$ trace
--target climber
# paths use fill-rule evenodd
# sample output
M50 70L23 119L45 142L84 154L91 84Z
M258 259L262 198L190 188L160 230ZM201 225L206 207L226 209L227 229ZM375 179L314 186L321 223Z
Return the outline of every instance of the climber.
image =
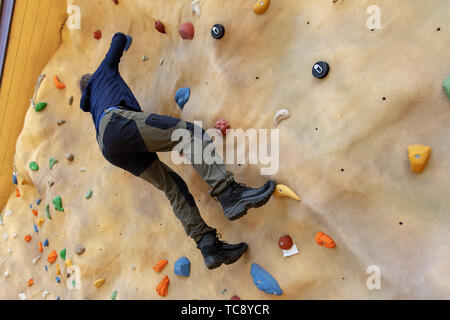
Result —
M179 175L158 159L156 152L169 152L180 142L171 140L172 132L177 129L186 129L190 140L198 139L193 133L200 129L204 136L200 137L203 150L208 147L215 153L213 142L204 130L187 121L167 116L143 112L132 92L119 73L119 62L130 38L122 33L115 33L110 48L102 62L94 74L85 74L79 82L82 95L79 107L85 112L90 112L96 129L98 144L103 155L110 163L127 171L149 182L159 189L164 191L172 206L174 213L181 222L186 232L196 243L202 254L208 269L214 269L223 264L231 264L237 261L248 248L246 242L233 245L219 240L219 234L205 223L200 214L193 197L190 193L186 184ZM210 195L219 201L228 220L235 220L245 215L248 209L262 206L270 199L275 187L274 181L267 181L262 187L255 189L235 182L233 174L221 163L207 164L203 162L198 164L192 164L194 168L211 188Z

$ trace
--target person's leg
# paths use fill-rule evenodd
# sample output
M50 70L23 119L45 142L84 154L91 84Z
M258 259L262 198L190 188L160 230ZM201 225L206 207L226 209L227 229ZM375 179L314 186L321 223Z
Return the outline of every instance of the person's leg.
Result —
M222 206L225 216L230 220L235 220L245 215L248 209L262 206L270 199L276 184L272 181L267 182L262 187L255 189L235 182L232 172L228 171L223 163L215 161L211 163L204 160L203 153L207 152L209 156L215 157L215 148L213 142L203 129L189 122L168 116L122 110L115 110L112 121L117 122L130 123L137 128L139 135L133 135L131 139L128 134L123 133L127 131L124 124L118 132L115 140L121 139L127 142L120 148L132 148L136 150L155 152L162 152L171 151L183 140L183 145L191 144L186 155L191 162L194 168L202 178L211 188L210 194L217 197ZM180 130L183 138L173 140L173 134L176 130ZM113 118L122 118L119 122ZM199 151L202 155L198 155Z
M246 243L241 243L233 245L221 241L217 238L216 230L208 226L201 217L194 200L182 178L158 159L155 152L140 152L130 153L134 150L143 151L141 138L134 121L110 112L103 119L100 124L98 142L102 153L109 162L149 182L159 189L164 191L172 206L173 210L186 232L196 243L202 254L206 265L208 269L215 269L224 263L230 264L235 262L244 254L248 247Z
M215 232L216 230L208 226L201 217L197 206L193 197L190 193L186 184L181 177L158 159L155 159L146 170L139 175L139 177L145 180L164 192L171 204L173 211L183 226L187 235L193 239L198 244L201 239L206 233Z

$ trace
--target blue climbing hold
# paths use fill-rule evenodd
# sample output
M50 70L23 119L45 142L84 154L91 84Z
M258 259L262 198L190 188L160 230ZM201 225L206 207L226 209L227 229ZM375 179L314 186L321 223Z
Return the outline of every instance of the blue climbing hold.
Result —
M131 36L127 35L126 34L127 42L124 50L127 51L128 51L128 50L130 47L133 41L133 38Z
M184 106L188 101L190 97L190 88L181 88L176 92L175 99L176 103L178 104L181 109L183 109Z
M29 208L32 208L32 204L29 204Z
M56 279L57 283L61 283L61 278L57 276Z
M254 282L258 289L265 292L269 294L280 295L282 294L282 290L275 279L265 270L257 264L253 263L251 266L251 273Z
M45 271L48 271L48 268L46 264L45 267Z
M13 174L12 178L13 184L17 185L18 183L17 175L14 171Z
M56 299L56 300L60 300L60 296L59 295Z
M36 204L39 205L41 203L42 199L40 198L36 200Z
M37 234L39 232L38 228L36 224L34 224L34 230Z
M174 273L180 276L189 277L190 273L190 263L189 259L185 257L182 257L176 261L174 265Z
M47 247L49 244L49 243L48 239L45 239L43 243L43 246Z

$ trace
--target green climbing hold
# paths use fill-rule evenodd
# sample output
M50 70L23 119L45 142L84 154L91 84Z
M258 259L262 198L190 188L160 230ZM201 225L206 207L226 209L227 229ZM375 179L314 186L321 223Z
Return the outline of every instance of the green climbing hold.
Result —
M50 158L49 162L49 166L52 171L53 167L57 162L58 164L58 160L54 158Z
M85 196L86 199L91 199L92 195L93 195L93 191L91 190L87 192Z
M49 210L49 204L47 204L46 207L46 214L47 218L51 220L50 211L49 212L50 208Z
M66 257L66 249L63 249L62 251L61 249L60 256L64 261Z
M43 110L47 107L47 103L45 102L42 102L38 103L35 107L35 111L38 112L39 112Z
M111 296L111 300L116 300L117 294L117 290L113 292Z
M443 87L446 93L448 98L450 99L450 75L443 83Z
M29 165L30 169L33 171L38 171L39 169L39 168L38 164L34 161L32 161Z
M52 201L52 202L54 205L54 209L59 211L64 212L64 209L62 207L62 200L60 196L55 197Z

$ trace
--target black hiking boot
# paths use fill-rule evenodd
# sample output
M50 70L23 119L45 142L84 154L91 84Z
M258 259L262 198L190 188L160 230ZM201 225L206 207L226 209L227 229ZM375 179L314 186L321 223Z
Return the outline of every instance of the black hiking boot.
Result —
M224 263L228 265L235 262L244 254L248 247L246 243L233 244L229 244L221 241L216 236L215 232L211 232L204 235L197 247L200 249L204 259L204 261L208 269L214 269L219 267Z
M222 206L225 215L227 219L232 221L240 218L246 214L248 209L260 207L267 203L274 191L275 187L275 181L268 181L265 185L257 189L250 188L244 184L239 184L235 182L231 184L223 191L217 197Z

